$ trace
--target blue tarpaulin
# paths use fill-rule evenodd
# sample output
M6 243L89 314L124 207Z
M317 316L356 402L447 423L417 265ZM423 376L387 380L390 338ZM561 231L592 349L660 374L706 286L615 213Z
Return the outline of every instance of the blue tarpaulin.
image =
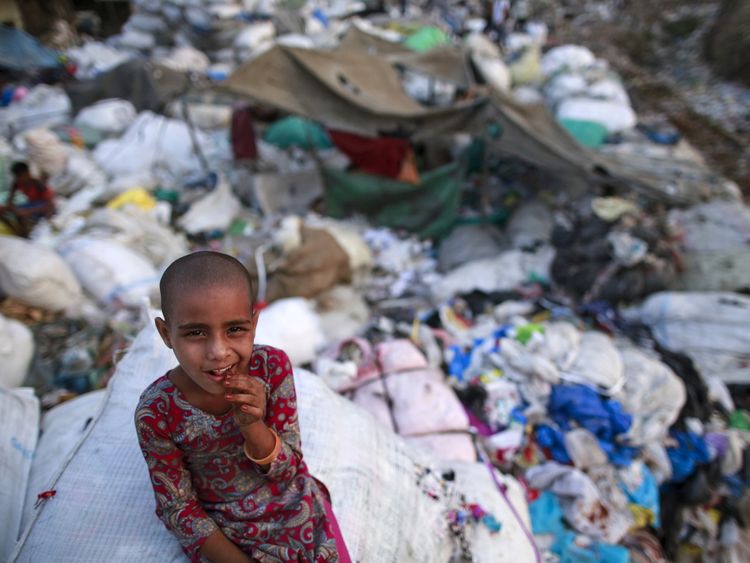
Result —
M19 71L36 68L53 68L61 65L57 52L42 45L33 37L22 30L12 27L0 25L0 68Z

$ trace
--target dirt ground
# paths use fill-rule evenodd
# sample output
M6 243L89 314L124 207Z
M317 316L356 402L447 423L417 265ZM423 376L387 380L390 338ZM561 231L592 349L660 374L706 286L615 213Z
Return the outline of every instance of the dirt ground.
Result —
M598 56L605 58L622 77L636 111L641 118L662 115L667 117L689 142L703 154L707 164L738 184L746 199L750 202L750 88L718 78L703 57L705 38L715 19L719 2L691 0L563 0L549 4L539 14L551 27L550 40L560 44L573 43L587 46Z

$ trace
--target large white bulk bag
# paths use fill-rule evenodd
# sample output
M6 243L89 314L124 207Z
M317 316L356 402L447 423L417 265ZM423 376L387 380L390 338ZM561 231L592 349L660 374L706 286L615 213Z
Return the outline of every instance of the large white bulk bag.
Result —
M25 325L13 319L0 315L0 387L13 388L21 386L24 381L33 356L34 346L33 334Z
M82 295L81 288L74 274L62 258L53 251L32 242L14 236L0 236L0 287L5 294L29 305L52 311L61 311L78 303Z
M160 562L185 561L177 541L155 516L153 492L136 436L132 417L139 395L148 384L176 363L171 351L164 347L151 323L139 335L111 381L106 402L91 424L91 431L66 464L53 486L58 494L34 512L33 519L14 556L17 562L44 561L68 562L91 561L123 561ZM317 377L305 371L294 374L305 458L312 473L325 483L332 494L333 506L353 560L365 563L380 561L421 562L448 561L456 546L448 531L447 513L451 507L444 498L433 499L429 494L436 487L424 470L432 464L437 468L433 475L454 467L433 464L345 399L336 395ZM509 492L502 498L486 468L455 466L455 486L469 501L476 500L502 524L502 531L491 535L478 528L468 528L466 536L473 555L483 562L541 561L528 535L528 512L517 484L509 477L497 477Z
M93 152L93 157L111 178L130 175L143 170L153 171L159 169L174 177L201 172L200 163L194 153L191 134L185 121L171 119L147 111L140 113L120 139L110 139L99 143ZM194 131L195 137L206 153L210 145L210 141L206 135L200 131Z
M7 561L21 533L21 523L25 497L33 455L36 446L39 429L39 402L31 388L8 390L0 388L0 560Z
M75 273L84 289L94 297L101 305L108 306L123 305L137 307L142 305L144 299L149 299L155 296L158 288L159 276L155 267L144 257L122 244L113 240L81 236L65 242L58 248L61 255Z
M33 518L35 504L39 493L53 489L53 484L69 458L91 427L91 423L98 414L105 400L106 390L103 389L86 393L52 408L42 416L40 428L41 433L35 449L30 471L22 522L23 531Z
M76 117L74 122L77 127L86 126L100 132L105 135L116 136L120 135L135 121L137 113L135 107L130 101L119 99L106 99L98 102L81 110Z

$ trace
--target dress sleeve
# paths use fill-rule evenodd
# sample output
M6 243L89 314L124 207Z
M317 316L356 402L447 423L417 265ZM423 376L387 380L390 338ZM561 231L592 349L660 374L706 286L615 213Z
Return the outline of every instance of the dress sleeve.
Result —
M296 395L291 364L286 354L281 350L270 348L265 358L266 363L265 367L269 385L269 396L267 404L266 424L276 432L281 441L281 449L275 461L271 463L266 475L272 481L289 481L296 476L298 467L302 460L301 439L297 411Z
M219 526L208 516L198 501L192 485L191 477L183 462L183 453L172 440L166 427L164 415L151 405L139 406L134 419L140 446L146 461L156 500L156 514L164 524L177 538L186 554L195 562L201 560L200 548L206 540Z

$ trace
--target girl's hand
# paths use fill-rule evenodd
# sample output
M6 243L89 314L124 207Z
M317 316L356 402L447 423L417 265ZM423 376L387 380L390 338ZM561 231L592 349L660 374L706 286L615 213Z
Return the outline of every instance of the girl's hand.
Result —
M265 417L267 400L265 383L259 378L240 374L230 374L225 378L224 383L226 390L225 398L232 404L234 417L238 425L242 428L263 421Z

